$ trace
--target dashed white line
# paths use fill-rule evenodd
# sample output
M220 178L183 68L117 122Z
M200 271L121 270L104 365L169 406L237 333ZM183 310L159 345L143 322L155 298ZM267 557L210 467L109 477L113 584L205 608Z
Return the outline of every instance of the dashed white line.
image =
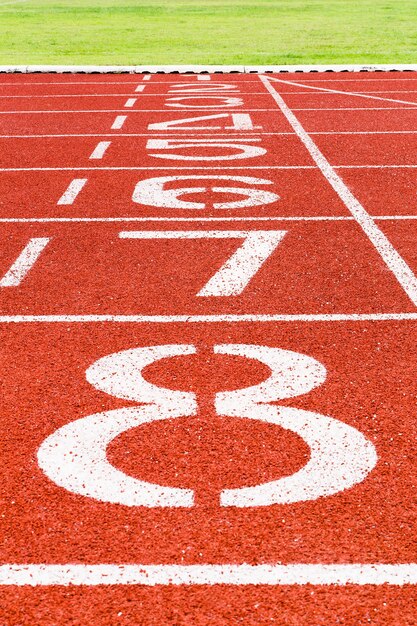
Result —
M97 144L97 145L91 154L89 158L92 159L102 159L109 146L111 145L111 141L102 141Z
M137 98L129 98L126 102L124 106L124 107L128 108L132 108L135 104L137 102Z
M138 85L135 90L135 92L143 92L146 86L142 85Z
M111 127L112 130L118 130L122 128L127 118L127 116L125 115L119 115L118 117L117 115Z
M0 281L0 287L12 287L19 286L25 277L34 265L40 255L50 240L49 238L32 238L25 247L14 263Z
M72 180L67 189L58 201L57 204L60 205L72 205L80 192L86 184L87 180L86 178L78 178L73 180Z

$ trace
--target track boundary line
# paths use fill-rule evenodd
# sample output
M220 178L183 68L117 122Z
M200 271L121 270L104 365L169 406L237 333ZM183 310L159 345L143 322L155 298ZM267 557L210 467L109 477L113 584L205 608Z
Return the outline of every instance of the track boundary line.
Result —
M411 269L362 205L353 194L331 165L282 98L276 91L266 77L260 76L261 81L278 106L281 112L289 122L328 182L353 216L376 250L387 267L393 274L413 304L417 306L417 279Z
M247 221L251 222L284 221L356 221L353 216L328 216L324 215L310 216L286 216L274 215L272 216L238 216L230 217L226 216L212 217L171 217L151 216L147 217L137 216L126 216L118 217L112 216L90 217L54 217L12 218L0 217L0 223L64 223L79 222L83 223L110 222L220 222ZM409 220L417 220L417 215L371 215L372 219L386 221Z
M168 74L221 73L239 73L243 74L258 73L321 72L371 72L376 71L387 72L396 71L400 72L417 71L417 64L339 64L317 65L313 64L285 65L192 65L133 65L127 66L107 65L4 65L0 66L0 73L87 73L111 73L116 74L120 73L137 74L157 73Z
M0 315L0 324L19 323L98 323L96 322L161 324L178 323L224 323L271 322L364 322L371 321L375 322L400 321L417 321L417 312L403 312L401 313L349 313L309 314L223 314L201 315L134 315L112 314L48 315Z
M0 566L0 585L35 586L59 586L134 585L154 586L159 585L232 585L236 586L261 585L304 585L308 584L344 586L349 584L360 585L391 585L400 586L417 584L417 563L385 564L344 564L336 563L324 564L306 563L249 565L251 564L213 564L191 565L159 564L153 565L131 564L42 564L17 565L9 564Z

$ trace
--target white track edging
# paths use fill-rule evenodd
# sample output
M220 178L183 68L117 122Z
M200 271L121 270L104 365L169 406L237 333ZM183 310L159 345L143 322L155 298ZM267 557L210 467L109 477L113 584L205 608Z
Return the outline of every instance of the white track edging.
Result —
M139 65L125 66L103 65L0 65L0 73L85 73L89 74L96 73L128 73L132 74L155 73L197 73L278 73L319 72L393 72L417 71L417 64L370 64L356 65L341 64L337 65L266 65L262 66L228 65Z
M151 565L133 564L69 564L6 564L0 566L0 586L10 585L21 586L55 586L138 585L150 586L163 585L175 586L182 585L231 585L235 586L262 585L297 585L330 585L335 586L358 585L387 585L400 586L417 584L417 563L383 564L337 564L296 563L287 565L277 564L252 565L248 564L231 565L227 564L178 565L170 564Z

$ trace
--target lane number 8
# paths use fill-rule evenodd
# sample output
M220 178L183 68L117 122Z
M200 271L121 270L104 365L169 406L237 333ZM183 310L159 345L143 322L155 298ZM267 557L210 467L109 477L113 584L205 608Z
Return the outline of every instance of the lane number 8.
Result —
M109 463L106 456L106 448L115 437L128 430L148 422L190 416L197 414L197 399L194 393L171 390L153 385L144 379L142 372L147 365L164 358L195 354L197 350L194 345L171 344L136 348L108 355L93 363L86 372L87 380L96 388L114 397L144 403L137 407L129 407L93 414L66 424L48 437L39 448L37 456L40 468L53 482L71 492L101 501L131 506L160 507L193 507L194 495L192 490L163 486L139 480L123 473ZM220 495L220 507L253 507L292 503L311 500L339 493L363 481L376 464L377 455L373 444L358 430L337 419L313 412L285 406L276 406L269 403L306 394L326 380L326 369L319 361L307 355L274 347L242 344L221 344L214 346L214 353L239 356L258 360L270 367L271 375L260 384L237 390L216 393L215 408L219 415L253 419L275 424L298 434L310 446L311 456L305 466L292 475L273 481L249 487L223 490Z

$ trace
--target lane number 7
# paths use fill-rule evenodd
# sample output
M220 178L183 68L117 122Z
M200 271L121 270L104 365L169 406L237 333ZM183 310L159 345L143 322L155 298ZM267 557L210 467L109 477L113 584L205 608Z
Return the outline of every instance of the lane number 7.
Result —
M221 267L197 294L197 296L236 296L241 294L264 263L277 247L284 237L287 231L270 230L266 231L216 231L123 231L119 233L120 239L244 239L243 243Z

